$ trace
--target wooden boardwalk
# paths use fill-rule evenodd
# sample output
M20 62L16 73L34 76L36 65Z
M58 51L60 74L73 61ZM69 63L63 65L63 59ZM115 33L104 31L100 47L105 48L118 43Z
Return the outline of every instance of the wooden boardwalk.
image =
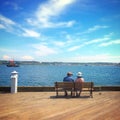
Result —
M82 96L79 98L71 98L69 97L65 98L63 97L55 98L55 92L18 92L17 94L5 93L0 93L0 120L120 120L120 91L111 91L107 92L102 92L100 95L99 92L93 92L93 98L89 98L86 93L82 93Z

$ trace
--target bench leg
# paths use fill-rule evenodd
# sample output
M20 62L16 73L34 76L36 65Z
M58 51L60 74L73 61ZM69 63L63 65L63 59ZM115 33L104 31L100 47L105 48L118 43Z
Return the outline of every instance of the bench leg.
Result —
M58 97L58 89L56 92L56 97Z
M73 94L72 89L71 91L71 97Z
M63 96L68 96L67 90L63 91L65 92L65 95Z
M93 98L93 94L91 89L90 92L90 97Z
M75 93L76 91L76 97L79 97L80 95L80 90L79 93L76 89Z

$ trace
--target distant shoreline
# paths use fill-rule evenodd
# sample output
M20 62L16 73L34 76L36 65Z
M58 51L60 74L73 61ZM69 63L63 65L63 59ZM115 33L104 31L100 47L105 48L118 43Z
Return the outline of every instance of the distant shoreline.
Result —
M101 66L110 65L120 66L120 63L105 62L84 62L86 63L80 62L46 62L32 61L14 61L17 63L21 65L82 65L86 66L91 65L97 65ZM0 65L7 65L9 61L5 60L0 60Z

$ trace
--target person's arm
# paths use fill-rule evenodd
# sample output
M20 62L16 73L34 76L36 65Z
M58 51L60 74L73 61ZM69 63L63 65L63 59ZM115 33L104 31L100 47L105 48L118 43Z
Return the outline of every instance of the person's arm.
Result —
M84 82L84 78L82 78L82 82Z

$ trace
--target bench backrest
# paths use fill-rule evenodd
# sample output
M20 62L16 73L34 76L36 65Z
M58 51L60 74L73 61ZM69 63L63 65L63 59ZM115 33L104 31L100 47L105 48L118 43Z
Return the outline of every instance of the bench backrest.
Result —
M55 87L58 88L74 88L74 82L55 82Z
M94 85L93 82L84 82L82 85L83 88L93 88Z
M84 82L81 84L74 82L55 82L55 87L58 88L77 88L81 87L84 88L88 88L92 89L94 85L94 83L92 82Z

